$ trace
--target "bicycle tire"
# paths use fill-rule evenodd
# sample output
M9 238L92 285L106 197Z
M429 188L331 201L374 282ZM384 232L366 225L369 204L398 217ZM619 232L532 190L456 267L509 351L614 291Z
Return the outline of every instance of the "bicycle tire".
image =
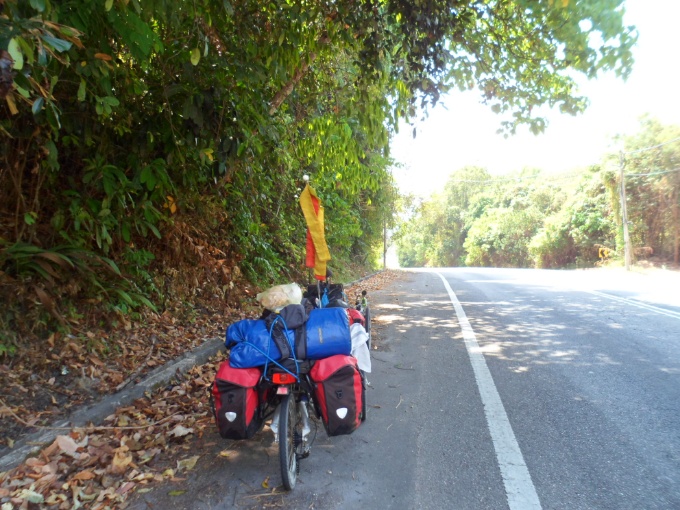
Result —
M290 394L282 398L279 419L279 452L281 472L284 488L289 491L294 489L296 484L298 467L297 462L295 433L298 416L297 407L294 395Z

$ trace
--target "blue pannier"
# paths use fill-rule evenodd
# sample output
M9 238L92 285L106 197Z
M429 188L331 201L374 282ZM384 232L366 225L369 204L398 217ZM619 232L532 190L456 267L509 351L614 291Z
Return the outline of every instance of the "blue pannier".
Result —
M297 360L309 359L316 360L339 354L346 355L351 354L351 339L348 314L344 308L312 309L306 322L296 329L289 329L283 332L289 345L295 348ZM230 349L230 366L234 368L246 368L264 366L267 362L280 361L282 357L281 351L271 336L265 320L241 320L229 326L226 333L225 346Z
M269 331L264 320L242 320L230 325L227 329L225 346L230 349L230 366L234 368L246 368L263 366L268 360L280 361L281 353L275 342L271 340ZM290 343L294 342L294 331L290 331L286 335Z
M338 354L349 355L351 351L351 338L349 326L349 318L347 312L344 308L322 308L312 310L306 323L306 358L314 360L322 359Z

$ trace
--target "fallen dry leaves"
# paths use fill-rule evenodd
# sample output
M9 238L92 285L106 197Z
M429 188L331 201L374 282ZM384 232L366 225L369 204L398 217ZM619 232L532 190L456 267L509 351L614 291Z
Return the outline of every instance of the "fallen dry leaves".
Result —
M227 357L221 352L205 364L194 367L183 376L128 406L120 408L100 426L66 430L38 453L13 470L0 474L0 510L41 508L59 510L86 508L96 510L125 508L128 495L134 491L145 491L153 483L179 479L178 474L194 469L201 456L191 455L191 441L202 436L206 428L214 426L207 392L219 364ZM221 335L229 323L253 314L239 310L199 317L190 325L180 324L170 316L159 316L142 327L128 331L118 356L112 357L73 340L52 338L47 347L50 372L44 372L32 379L15 367L0 367L0 387L11 389L2 393L4 405L0 403L0 422L6 431L5 424L13 422L15 432L33 431L31 426L47 423L75 406L96 398L99 393L92 387L119 388L143 375L140 365L147 368L159 365L199 345L207 337ZM351 302L364 290L371 292L382 288L399 275L397 271L384 271L345 289ZM50 403L55 409L40 410L26 405L26 401L38 394L49 394ZM78 376L70 378L71 384L59 384L74 371ZM93 341L101 340L101 336L86 337Z
M354 304L355 298L359 296L363 290L366 290L370 300L370 293L382 289L396 279L403 275L403 273L397 270L385 270L372 275L364 280L352 285L345 285L344 288L347 295L350 300L350 305Z
M59 436L48 446L16 468L0 475L0 500L3 510L39 508L67 509L76 508L109 509L125 507L126 498L131 491L141 489L153 482L176 479L177 474L194 469L200 456L189 455L188 443L195 436L200 437L207 426L214 426L208 403L207 390L219 364L227 356L220 354L207 363L193 368L179 380L137 401L133 405L121 408L107 418L103 426L75 429Z
M140 380L150 371L201 345L207 338L222 337L226 325L239 319L251 317L260 310L241 310L225 307L221 309L203 310L180 320L176 310L147 316L144 323L113 331L86 332L79 336L52 334L44 345L33 346L32 350L19 354L0 367L0 423L3 433L0 437L0 455L14 446L15 441L27 434L35 431L34 426L48 426L60 418L65 418L77 408L92 403L107 394L115 393Z

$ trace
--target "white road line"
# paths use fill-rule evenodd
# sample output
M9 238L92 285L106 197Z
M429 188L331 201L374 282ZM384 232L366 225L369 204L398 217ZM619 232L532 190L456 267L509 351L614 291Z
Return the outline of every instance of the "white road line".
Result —
M620 297L597 291L576 289L574 290L585 292L600 297L624 303L641 308L645 309L664 315L678 319L680 319L680 313L665 309L652 305L638 301Z
M441 279L449 295L461 327L465 344L471 363L484 408L485 415L496 454L503 481L510 510L538 510L542 508L529 472L518 444L492 377L478 343L474 332L458 299L447 281L442 274L435 272Z

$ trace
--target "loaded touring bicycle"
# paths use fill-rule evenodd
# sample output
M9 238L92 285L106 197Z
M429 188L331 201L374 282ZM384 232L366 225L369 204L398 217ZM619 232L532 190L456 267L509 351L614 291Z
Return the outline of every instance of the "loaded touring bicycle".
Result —
M276 311L266 311L260 319L239 321L228 326L225 345L230 350L229 359L220 366L210 390L211 403L219 434L226 439L240 440L252 438L271 418L271 428L278 445L282 482L286 490L292 490L296 485L300 460L309 456L319 420L329 436L353 433L366 418L366 382L364 371L370 371L368 304L364 294L358 309L347 307L342 285L336 284L328 287L310 286L302 299L281 307Z

